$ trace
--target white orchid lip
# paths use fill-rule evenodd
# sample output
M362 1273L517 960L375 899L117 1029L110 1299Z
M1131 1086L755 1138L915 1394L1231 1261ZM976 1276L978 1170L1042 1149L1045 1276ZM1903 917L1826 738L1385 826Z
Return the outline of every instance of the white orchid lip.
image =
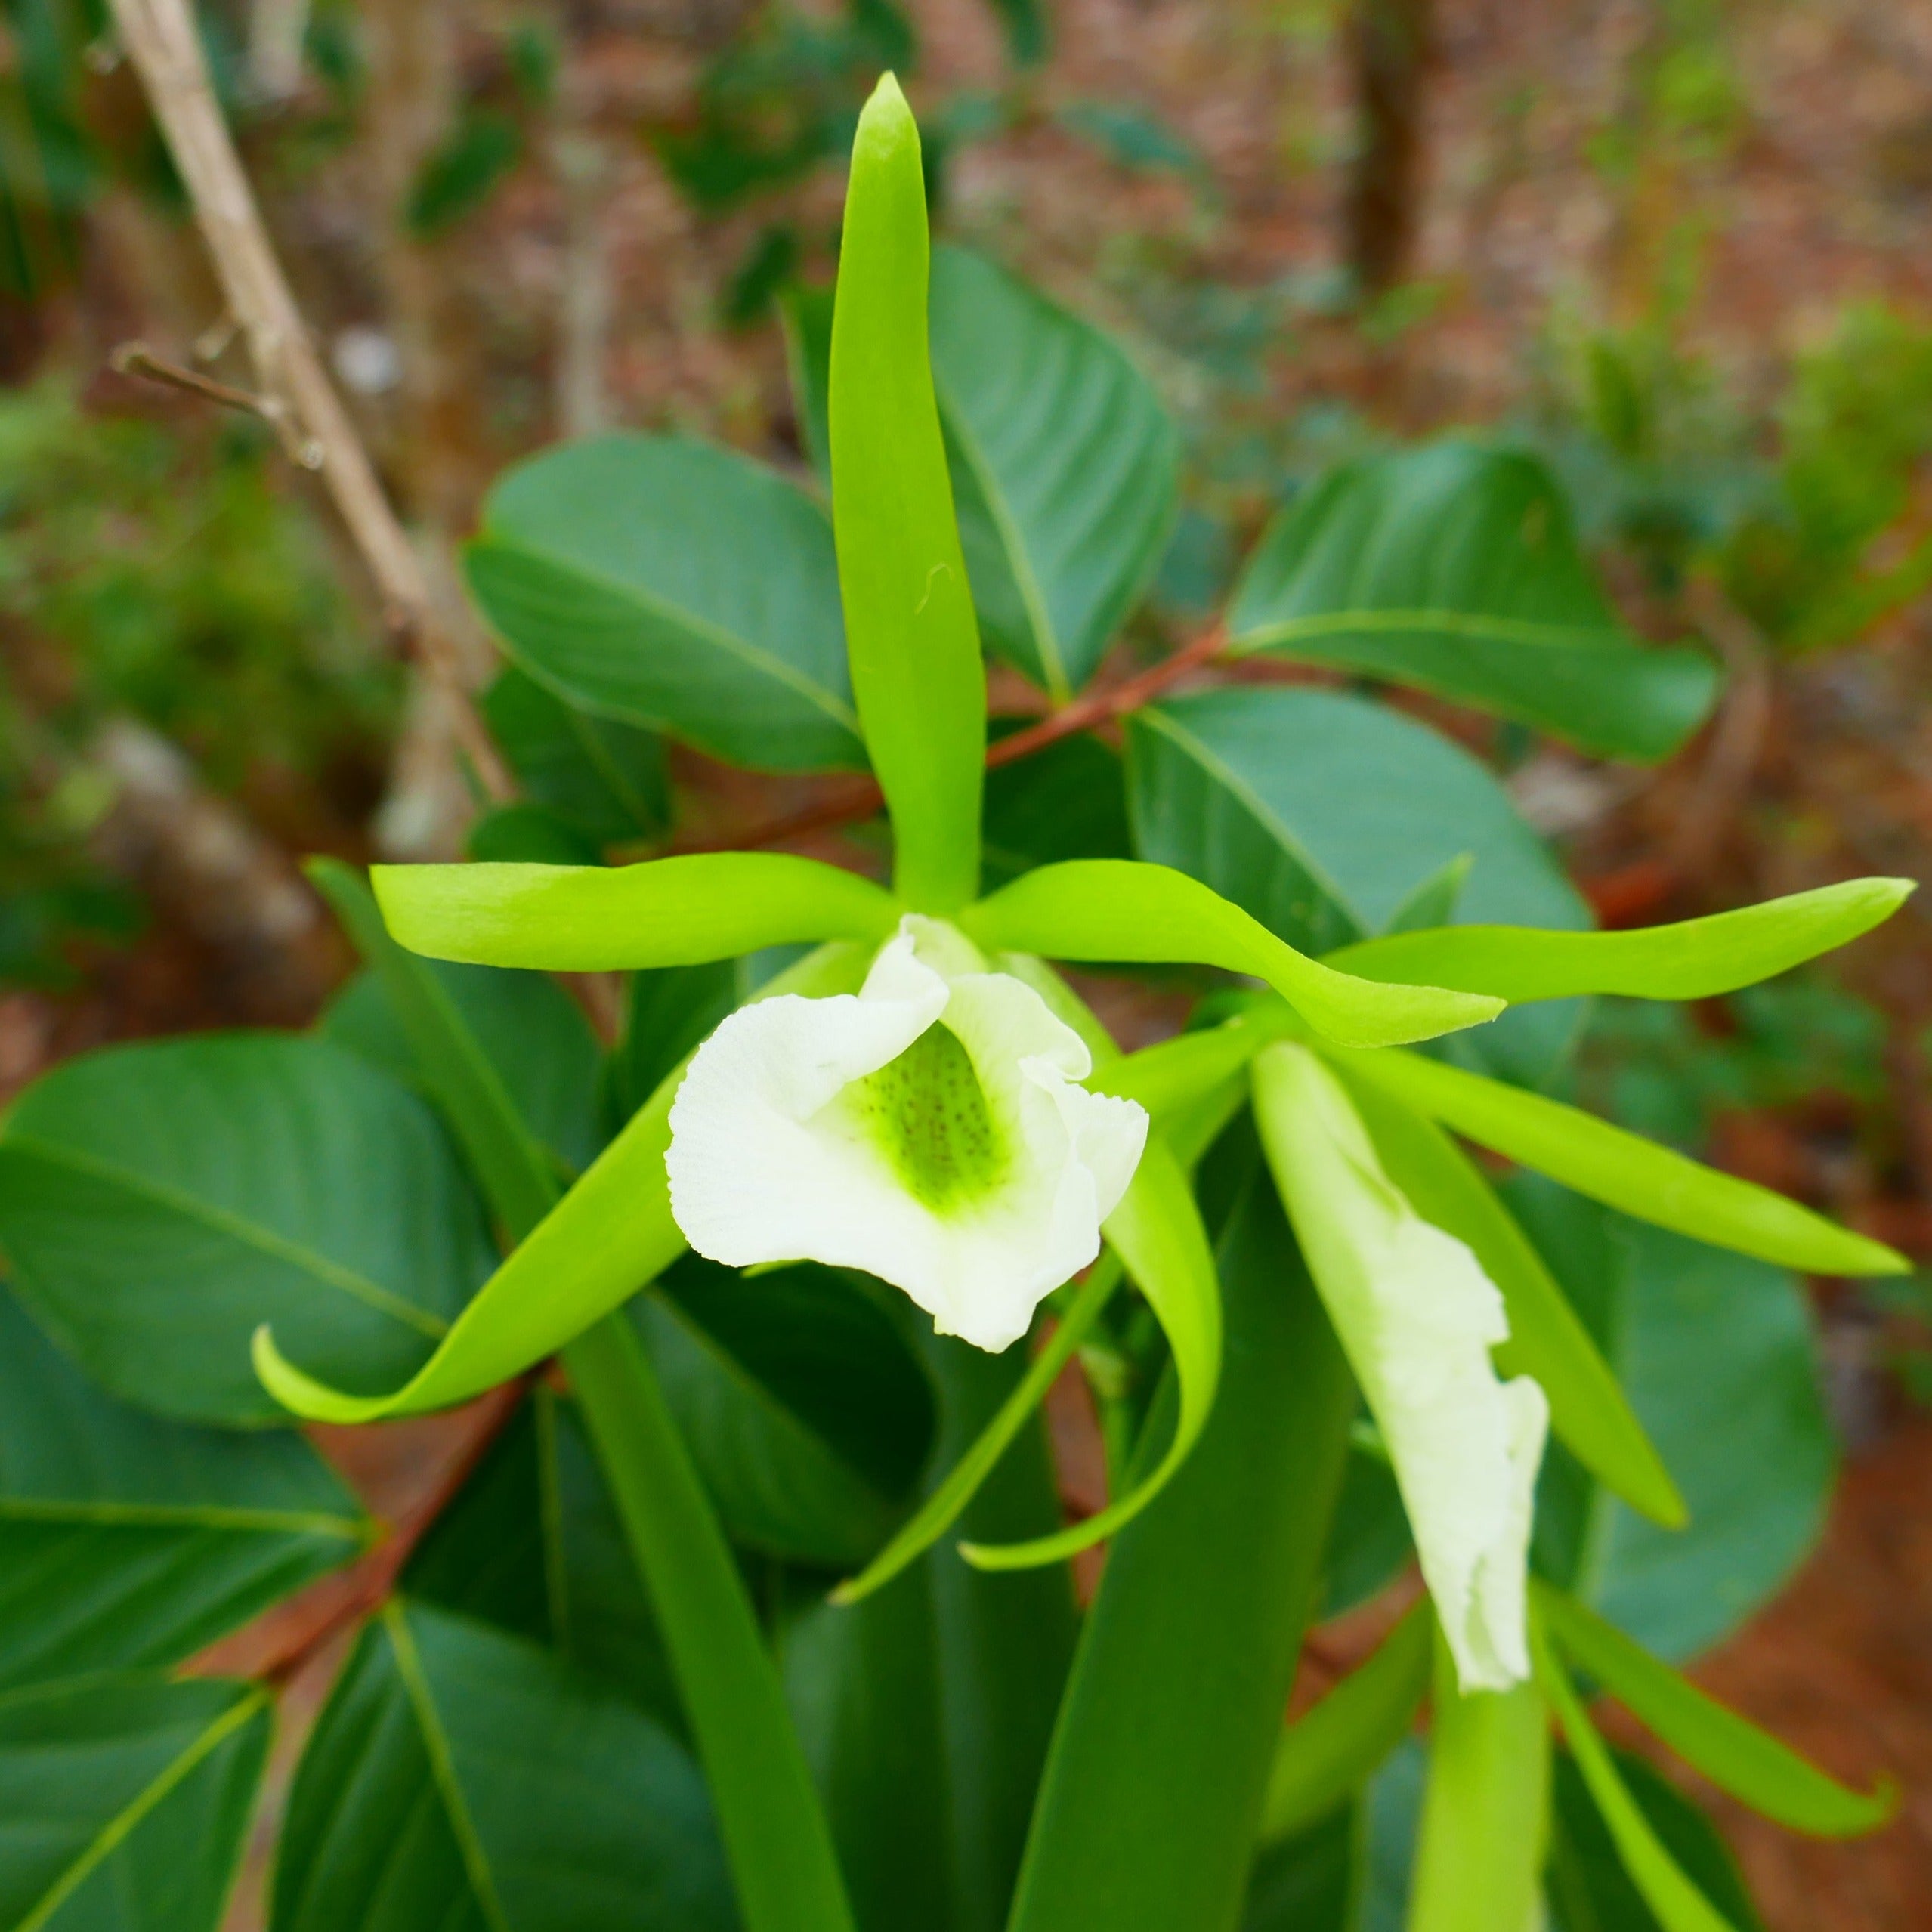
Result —
M1126 1191L1145 1144L1148 1118L1135 1102L1090 1093L1078 1083L1092 1069L1087 1047L1022 980L991 970L964 938L942 922L907 915L855 996L771 998L731 1014L698 1050L672 1104L667 1164L673 1216L694 1250L731 1266L806 1259L864 1269L900 1287L932 1317L938 1330L994 1351L1025 1334L1039 1301L1098 1255L1100 1225Z

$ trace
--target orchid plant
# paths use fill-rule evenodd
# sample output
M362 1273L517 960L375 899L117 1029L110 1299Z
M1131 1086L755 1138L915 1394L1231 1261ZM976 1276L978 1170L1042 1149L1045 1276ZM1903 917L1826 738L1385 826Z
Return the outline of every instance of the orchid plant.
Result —
M761 583L823 568L799 493L734 469L721 487L756 524L718 575L677 519L716 506L719 453L669 444L653 459L666 538L567 582L559 559L610 515L627 453L587 445L585 494L545 493L545 457L505 485L471 559L472 585L529 676L492 697L505 745L576 743L645 834L639 722L782 768L867 763L891 827L891 876L753 849L572 864L570 812L518 807L479 842L539 856L314 873L372 968L318 1041L249 1039L118 1050L56 1073L19 1103L0 1139L0 1227L20 1303L0 1364L0 1539L40 1538L0 1586L0 1791L36 1830L0 1840L0 1927L69 1932L190 1840L152 1924L212 1929L227 1896L286 1664L178 1679L167 1669L343 1556L364 1534L338 1484L274 1418L357 1427L471 1404L493 1421L446 1518L390 1570L297 1773L273 1896L277 1932L460 1921L513 1932L643 1924L784 1932L1136 1932L1366 1926L1359 1887L1320 1891L1325 1838L1429 1708L1427 1767L1402 1909L1414 1932L1529 1932L1551 1904L1631 1886L1665 1932L1748 1932L1728 1866L1686 1862L1681 1820L1594 1728L1579 1671L1715 1784L1798 1830L1849 1835L1888 1814L1694 1689L1533 1549L1559 1477L1675 1532L1685 1497L1568 1283L1465 1141L1621 1218L1776 1267L1842 1276L1903 1268L1881 1244L1563 1103L1522 1075L1582 995L1704 1000L1801 965L1884 920L1909 889L1872 879L1643 932L1459 922L1467 860L1454 854L1371 932L1328 934L1289 892L1210 883L1269 805L1235 771L1219 694L1130 711L1141 851L995 864L985 641L1067 702L1145 573L1107 563L1109 530L1151 558L1171 451L1108 348L1090 420L1058 406L1053 372L1089 352L1069 320L970 257L930 258L917 130L889 76L858 123L821 398L845 669L808 623L778 642ZM1623 639L1556 538L1533 476L1454 443L1415 459L1391 512L1386 469L1351 469L1296 505L1249 571L1217 641L1405 678L1614 750L1655 754L1687 731L1711 693L1702 660ZM1281 1720L1357 1470L1393 1486L1424 1588L1368 1662L1291 1724ZM1148 1372L1105 1402L1113 1499L1066 1525L1048 1487L1039 1407L1071 1364ZM1220 977L1177 1037L1123 1053L1061 966L1203 969ZM1031 460L1128 427L1099 512L1044 525L1011 453L1032 419ZM632 975L629 1036L600 1074L548 973ZM975 323L1014 311L1046 332L1031 384L972 387ZM1252 818L1176 848L1189 788L1217 769ZM601 1082L613 1137L570 1141L564 1089ZM1581 1782L1617 1869L1586 1871L1564 1779ZM1372 524L1392 560L1337 595L1346 543ZM1105 1569L1077 1626L1070 1565L1105 1544ZM1429 549L1446 529L1484 560L1460 577ZM138 1642L96 1599L145 1592ZM1367 705L1321 694L1340 745ZM1371 821L1386 800L1349 790L1343 817Z

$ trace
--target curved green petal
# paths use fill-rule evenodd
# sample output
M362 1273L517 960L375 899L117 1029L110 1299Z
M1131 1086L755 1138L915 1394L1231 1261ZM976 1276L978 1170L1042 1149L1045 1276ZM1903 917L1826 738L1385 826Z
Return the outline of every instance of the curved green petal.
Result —
M685 1069L681 1063L664 1080L613 1142L484 1285L424 1366L403 1387L385 1395L360 1396L333 1389L305 1374L281 1355L265 1327L255 1336L254 1365L265 1387L286 1407L307 1420L355 1424L450 1407L524 1371L591 1326L654 1278L684 1250L684 1238L672 1216L663 1156L669 1144L669 1111ZM818 996L856 989L868 960L866 948L825 947L761 988L759 998L795 992Z
M892 932L901 909L889 893L864 876L802 857L759 852L681 855L617 868L504 863L376 867L371 883L391 933L410 951L464 963L552 971L598 971L697 965L781 944L839 940L882 941Z
M1874 877L1849 881L1716 915L1658 927L1618 932L1574 932L1490 926L1454 926L1396 934L1367 941L1326 956L1326 963L1371 980L1417 981L1498 996L1513 1003L1598 993L1677 1001L1704 998L1751 985L1848 943L1889 918L1916 888L1913 880Z
M1166 867L1122 860L1083 860L1038 867L966 911L958 923L987 949L1028 951L1065 960L1204 964L1263 978L1321 1034L1342 1045L1384 1047L1425 1039L1493 1019L1506 1003L1496 997L1436 987L1376 982L1337 971L1296 951L1250 916L1195 879Z
M1056 1535L1019 1544L996 1546L963 1544L961 1554L981 1569L1012 1569L1062 1561L1115 1533L1148 1506L1185 1460L1207 1420L1219 1378L1222 1341L1220 1291L1210 1245L1185 1169L1161 1139L1151 1137L1128 1191L1103 1226L1103 1233L1149 1303L1167 1337L1179 1382L1179 1414L1173 1437L1159 1464L1130 1492L1086 1521Z
M1909 1262L1882 1243L1844 1229L1778 1194L1717 1170L1566 1105L1411 1053L1359 1053L1324 1049L1347 1074L1382 1089L1466 1138L1632 1216L1711 1244L1805 1272L1827 1275L1869 1275L1909 1272Z
M967 902L978 888L986 685L975 610L959 536L929 360L927 311L929 252L925 185L917 127L895 79L887 73L861 113L853 148L832 332L829 409L834 529L852 688L873 767L886 799L895 840L897 887L916 910L946 915Z
M1870 1794L1843 1785L1751 1722L1717 1702L1585 1605L1538 1581L1532 1586L1544 1621L1560 1649L1689 1764L1751 1809L1794 1830L1831 1838L1857 1836L1884 1825L1897 1810L1898 1790L1886 1779Z

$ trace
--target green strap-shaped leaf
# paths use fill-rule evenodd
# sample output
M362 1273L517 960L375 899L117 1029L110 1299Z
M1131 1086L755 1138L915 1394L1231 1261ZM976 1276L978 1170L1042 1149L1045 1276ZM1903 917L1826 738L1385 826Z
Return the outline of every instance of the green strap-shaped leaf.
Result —
M1665 1526L1680 1528L1687 1518L1678 1489L1591 1337L1535 1249L1473 1164L1435 1124L1369 1081L1347 1078L1349 1091L1389 1177L1421 1216L1469 1245L1504 1297L1510 1329L1509 1341L1493 1352L1499 1374L1529 1374L1541 1385L1550 1402L1552 1428L1578 1458L1633 1506Z
M1541 1922L1540 1890L1550 1801L1551 1753L1546 1705L1535 1683L1520 1683L1506 1691L1459 1694L1453 1662L1439 1636L1436 1639L1428 1775L1411 1890L1406 1932L1531 1932Z
M1233 647L1333 663L1418 687L1532 723L1606 755L1656 759L1680 743L1708 711L1718 685L1717 665L1702 651L1643 646L1618 621L1581 554L1561 493L1541 462L1528 453L1453 436L1418 448L1398 450L1343 465L1301 493L1264 534L1236 589L1227 623Z
M1854 1837L1879 1828L1896 1810L1897 1790L1887 1780L1869 1795L1841 1785L1757 1726L1711 1699L1605 1619L1573 1598L1538 1581L1532 1585L1544 1624L1560 1650L1596 1680L1688 1764L1752 1809L1794 1830L1828 1838Z
M962 1554L981 1569L1009 1569L1061 1561L1115 1533L1152 1501L1185 1461L1206 1424L1219 1380L1223 1340L1219 1293L1211 1248L1185 1169L1161 1140L1151 1137L1127 1192L1103 1226L1105 1237L1146 1297L1168 1340L1179 1387L1177 1416L1171 1440L1158 1465L1126 1495L1090 1519L1058 1535L1009 1546L963 1545Z
M889 1582L942 1537L970 1502L1087 1335L1124 1277L1118 1256L1110 1250L1097 1262L1049 1338L985 1427L913 1515L864 1569L831 1593L834 1603L858 1603Z
M1680 1868L1624 1785L1612 1757L1549 1643L1540 1619L1532 1608L1529 1642L1537 1682L1560 1723L1574 1757L1629 1876L1665 1932L1736 1932Z
M1481 1145L1637 1218L1717 1246L1811 1272L1865 1276L1909 1271L1906 1258L1876 1241L1844 1229L1777 1194L1705 1166L1578 1109L1415 1054L1346 1053L1325 1048L1337 1065Z
M1276 1750L1258 1835L1263 1845L1283 1839L1315 1823L1360 1788L1410 1730L1430 1685L1434 1621L1426 1597L1414 1604L1368 1659L1334 1687L1303 1717L1284 1727Z
M286 1361L265 1330L255 1337L255 1364L264 1386L286 1408L311 1420L357 1423L452 1406L524 1371L594 1323L661 1272L685 1247L671 1213L663 1158L669 1142L669 1113L683 1069L675 1069L594 1164L484 1284L420 1372L388 1395L358 1397L329 1387ZM867 956L862 948L827 947L766 985L759 997L794 991L818 995L853 990L862 977Z
M1850 942L1890 917L1916 887L1912 880L1874 877L1846 882L1717 915L1659 927L1620 932L1580 932L1491 926L1445 926L1372 939L1325 956L1327 963L1368 978L1415 981L1496 994L1513 1003L1589 994L1609 994L1661 1000L1696 1000L1750 986Z
M748 1932L853 1932L852 1917L824 1821L745 1585L633 1329L614 1316L580 1336L564 1353L628 1538L641 1565L710 1788Z
M455 961L552 971L599 971L697 965L781 944L847 939L881 941L892 932L901 909L889 894L862 876L815 861L783 854L725 852L684 855L622 867L563 867L518 864L384 866L373 869L371 883L391 933L409 951Z
M968 902L978 888L986 686L972 601L956 523L927 346L927 217L918 131L896 81L888 73L865 107L855 138L833 329L830 400L834 524L852 687L871 762L889 805L895 838L897 888L917 910L944 914Z
M1028 874L966 911L960 923L984 947L1037 953L1059 959L1118 962L1182 962L1211 966L1263 978L1316 1028L1332 1040L1355 1046L1382 1046L1428 1038L1492 1019L1504 1009L1501 1000L1424 986L1377 985L1336 972L1300 953L1204 885L1170 868L1127 861L1090 860L1046 866Z

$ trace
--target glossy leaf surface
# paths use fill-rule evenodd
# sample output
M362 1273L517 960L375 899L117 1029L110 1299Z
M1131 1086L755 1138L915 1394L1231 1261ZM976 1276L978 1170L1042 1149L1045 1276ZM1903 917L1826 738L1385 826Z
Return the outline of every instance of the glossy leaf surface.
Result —
M519 666L566 699L595 713L679 737L720 757L762 770L861 768L865 761L848 681L832 534L821 507L790 484L734 452L680 438L616 434L551 450L513 468L490 492L465 563L471 593ZM743 567L748 547L756 546L759 568Z
M1131 809L1139 855L1198 877L1293 945L1320 956L1388 929L1448 874L1458 877L1457 918L1557 929L1587 926L1587 908L1489 771L1446 737L1388 708L1338 693L1305 689L1232 688L1165 703L1132 715L1127 725ZM1568 1047L1575 1027L1572 1011L1510 1015L1467 1043L1487 1064L1541 1081ZM1392 972L1371 975L1426 986L1459 983ZM1353 971L1347 953L1327 962Z
M117 1402L88 1380L39 1333L10 1297L0 1291L0 1689L99 1671L176 1664L307 1582L358 1555L372 1532L354 1500L307 1443L289 1432L221 1432L163 1420Z
M1327 663L1422 688L1543 728L1587 750L1610 756L1655 760L1675 748L1705 716L1718 688L1716 665L1700 650L1643 647L1618 623L1578 551L1566 505L1550 476L1531 456L1457 437L1362 459L1331 472L1298 497L1265 533L1237 589L1227 623L1235 646Z
M487 1932L598 1932L655 1922L706 1932L737 1925L716 1831L695 1765L669 1735L643 1714L531 1645L448 1612L397 1600L366 1631L320 1720L294 1782L275 1878L274 1932L337 1932L348 1925L385 1929L434 1924Z
M894 824L897 887L916 910L944 914L966 903L977 889L986 685L971 592L956 522L928 351L926 209L918 131L897 82L889 73L864 107L855 138L832 335L829 408L834 523L853 691L868 749Z
M354 1055L311 1038L240 1034L112 1048L63 1064L20 1097L0 1133L0 1238L13 1263L14 1288L44 1327L107 1388L141 1405L187 1420L237 1423L281 1419L249 1365L249 1336L270 1322L317 1371L354 1389L403 1380L423 1361L489 1270L489 1249L478 1204L439 1126L419 1098Z
M1903 1272L1910 1264L1884 1244L1837 1226L1786 1198L1709 1167L1567 1105L1415 1054L1352 1054L1340 1058L1349 1074L1385 1090L1458 1133L1605 1204L1662 1227L1780 1265L1822 1273L1862 1275Z
M930 335L934 376L948 440L965 558L988 643L1060 702L1088 681L1157 563L1173 517L1178 488L1179 438L1151 386L1112 340L981 256L948 246L932 256Z
M1501 1009L1495 1000L1423 987L1382 988L1335 972L1285 944L1244 911L1184 873L1151 864L1096 860L1042 867L967 910L960 923L983 946L1074 960L1182 961L1213 966L1265 978L1309 1022L1334 1040L1365 1046L1423 1039L1491 1019Z
M172 1683L156 1674L94 1676L15 1692L0 1701L0 1922L11 1932L216 1932L243 1848L269 1738L268 1696L258 1687L212 1680Z

